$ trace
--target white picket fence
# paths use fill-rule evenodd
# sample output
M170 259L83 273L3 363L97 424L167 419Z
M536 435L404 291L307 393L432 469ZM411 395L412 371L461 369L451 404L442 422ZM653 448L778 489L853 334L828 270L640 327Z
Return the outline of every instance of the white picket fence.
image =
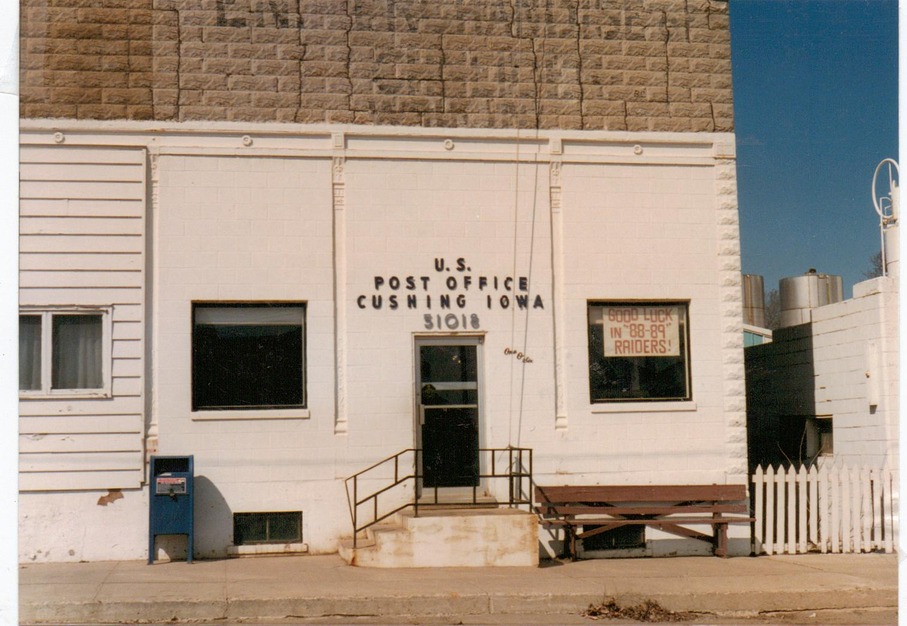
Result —
M756 554L793 554L817 551L824 553L894 552L896 547L898 486L896 473L889 469L840 467L804 468L765 468L759 466L752 477L753 486Z

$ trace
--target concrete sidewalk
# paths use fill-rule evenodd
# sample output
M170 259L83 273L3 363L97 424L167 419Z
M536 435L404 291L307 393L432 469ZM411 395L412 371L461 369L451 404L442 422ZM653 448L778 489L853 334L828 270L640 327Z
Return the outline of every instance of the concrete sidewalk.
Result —
M397 616L426 621L442 616L459 616L469 622L515 623L513 615L526 622L569 623L582 623L581 610L612 597L624 607L650 598L671 611L691 611L736 618L783 611L874 610L885 616L881 624L891 619L897 605L897 560L895 555L808 555L749 558L687 557L551 562L537 568L374 569L347 566L337 555L253 558L148 564L140 561L20 565L20 620L24 623L116 623L177 621L310 620L318 618L390 620Z

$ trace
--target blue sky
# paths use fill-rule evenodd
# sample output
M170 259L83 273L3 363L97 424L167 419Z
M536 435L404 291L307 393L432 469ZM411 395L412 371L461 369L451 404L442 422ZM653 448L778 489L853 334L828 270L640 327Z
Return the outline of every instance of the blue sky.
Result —
M810 268L843 276L846 298L870 265L869 258L879 250L879 229L871 192L872 175L878 163L885 157L897 158L897 40L897 0L730 0L738 182L743 272L764 275L766 292L776 287L780 278L802 274Z

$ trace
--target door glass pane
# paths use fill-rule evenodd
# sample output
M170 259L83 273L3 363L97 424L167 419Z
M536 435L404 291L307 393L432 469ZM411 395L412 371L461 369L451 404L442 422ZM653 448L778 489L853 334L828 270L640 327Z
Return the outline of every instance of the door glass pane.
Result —
M421 380L422 384L433 382L473 382L477 380L476 347L471 345L431 345L420 347L420 358Z

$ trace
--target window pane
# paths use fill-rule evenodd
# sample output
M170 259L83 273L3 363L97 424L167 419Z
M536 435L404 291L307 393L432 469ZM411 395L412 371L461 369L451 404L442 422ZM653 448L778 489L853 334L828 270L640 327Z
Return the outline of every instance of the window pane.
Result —
M589 356L590 398L593 403L620 400L690 400L687 354L686 307L682 305L589 305ZM625 324L621 318L620 312L627 312ZM651 352L654 356L640 356L646 352ZM617 356L622 350L629 356ZM606 344L606 329L609 336Z
M19 320L19 390L41 390L41 315L20 315Z
M195 325L193 337L193 409L238 409L247 408L304 407L303 359L304 347L302 307L212 307L197 306L195 312Z
M272 542L292 542L301 540L301 513L297 512L283 512L281 513L271 513L268 517L268 540Z
M52 389L102 389L102 316L95 314L86 315L54 315L52 323Z
M267 519L265 514L253 513L238 513L234 515L234 544L239 545L264 542L267 540Z

